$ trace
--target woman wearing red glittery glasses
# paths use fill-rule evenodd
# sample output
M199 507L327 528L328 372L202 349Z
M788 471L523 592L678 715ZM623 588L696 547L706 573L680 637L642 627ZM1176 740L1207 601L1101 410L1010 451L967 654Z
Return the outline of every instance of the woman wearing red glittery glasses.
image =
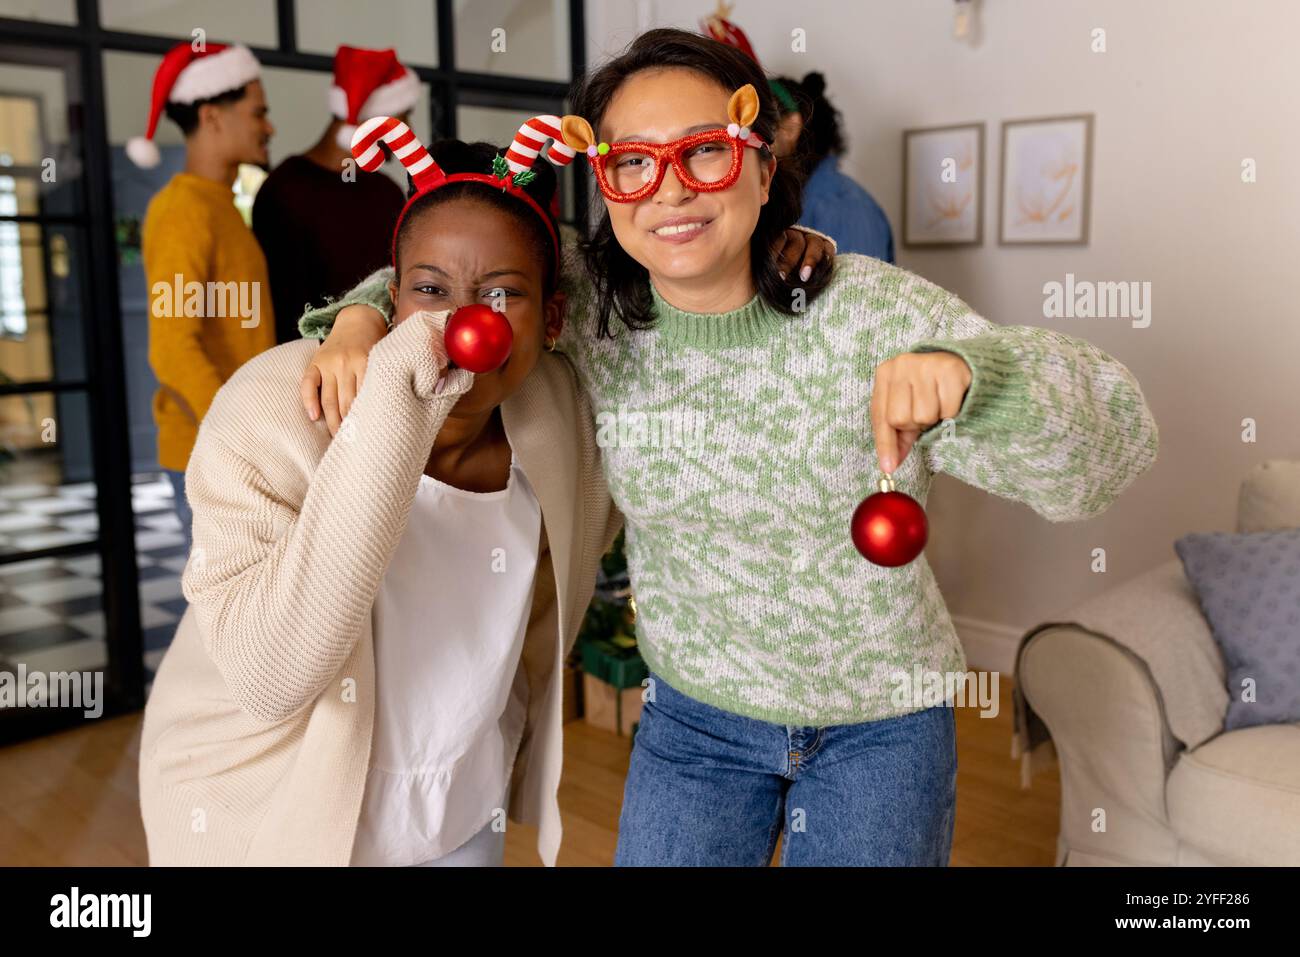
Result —
M595 145L589 124L577 117L568 117L563 131L565 139L585 146L601 190L611 201L625 203L637 202L658 192L666 171L671 167L678 180L686 189L696 192L728 190L736 181L742 168L745 146L765 151L769 144L738 121L757 113L757 93L748 85L733 96L728 113L736 118L724 129L712 124L701 124L705 129L692 131L668 144L633 140Z
M966 658L925 557L890 569L864 563L849 538L850 515L882 470L923 503L936 471L1025 504L1052 521L1085 519L1101 512L1156 458L1157 430L1138 383L1122 364L1084 340L1037 327L992 325L955 296L912 273L868 257L843 255L794 281L771 264L767 248L799 215L799 183L770 153L778 112L756 63L731 47L678 30L654 30L581 81L560 131L567 147L587 157L606 201L604 215L584 250L585 276L568 261L569 321L560 340L592 402L610 493L624 516L640 649L652 671L625 789L616 864L765 865L781 837L783 864L942 865L948 862L954 825L956 756L954 711L965 674ZM359 307L325 346L340 362L378 334Z

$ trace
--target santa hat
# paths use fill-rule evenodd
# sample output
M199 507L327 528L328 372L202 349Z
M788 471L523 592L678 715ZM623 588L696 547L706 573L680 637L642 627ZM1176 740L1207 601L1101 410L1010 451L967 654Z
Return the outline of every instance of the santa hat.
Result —
M210 43L196 51L190 41L175 45L164 57L155 74L146 136L130 138L125 151L136 165L146 168L156 166L160 159L158 148L153 141L159 119L167 103L190 104L241 88L259 77L260 70L258 62L248 48L239 44L229 45Z
M377 50L356 48L344 45L338 48L334 61L334 84L329 88L328 101L332 115L345 122L336 137L338 145L345 149L350 149L357 126L361 121L380 116L396 116L411 110L417 102L421 85L416 74L400 63L393 49Z

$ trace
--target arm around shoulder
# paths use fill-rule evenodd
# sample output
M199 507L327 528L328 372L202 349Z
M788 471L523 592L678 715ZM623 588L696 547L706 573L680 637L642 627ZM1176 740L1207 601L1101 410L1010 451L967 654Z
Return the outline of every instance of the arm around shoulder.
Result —
M328 336L340 311L345 307L353 305L363 305L372 307L382 315L387 325L391 327L393 320L393 303L389 293L389 284L394 278L393 267L383 267L368 276L337 300L306 312L299 320L299 332L304 338L324 339Z

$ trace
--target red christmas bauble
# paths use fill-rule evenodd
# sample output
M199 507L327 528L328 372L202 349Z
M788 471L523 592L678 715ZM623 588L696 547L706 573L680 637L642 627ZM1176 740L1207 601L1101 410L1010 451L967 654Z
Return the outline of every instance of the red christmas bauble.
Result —
M480 303L460 307L450 318L445 328L444 341L448 356L456 365L474 373L486 373L498 368L510 354L513 336L510 324L500 312Z
M851 533L855 546L864 557L875 564L887 567L897 567L913 561L923 550L928 538L928 522L923 508L915 499L901 492L893 490L892 481L887 479L881 482L882 490L867 497L856 508L851 521Z

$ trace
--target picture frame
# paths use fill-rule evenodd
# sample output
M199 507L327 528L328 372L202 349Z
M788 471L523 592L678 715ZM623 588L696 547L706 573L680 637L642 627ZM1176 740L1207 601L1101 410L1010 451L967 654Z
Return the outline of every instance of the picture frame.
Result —
M999 245L1085 245L1089 243L1094 113L1007 120L1001 124L1001 181L999 203Z
M903 130L903 196L902 243L904 247L977 246L983 243L985 126L983 121Z

